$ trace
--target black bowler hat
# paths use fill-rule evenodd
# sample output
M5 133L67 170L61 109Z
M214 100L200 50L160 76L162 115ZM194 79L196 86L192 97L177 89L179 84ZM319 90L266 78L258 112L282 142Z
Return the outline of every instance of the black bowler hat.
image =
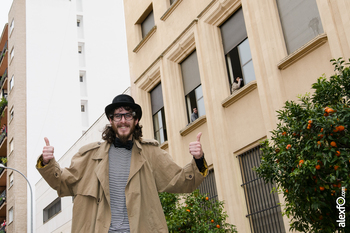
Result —
M119 107L123 107L128 106L132 108L135 112L136 114L136 118L140 120L142 115L142 111L141 107L137 104L136 104L134 100L131 96L125 94L121 94L115 97L110 105L106 106L105 111L105 113L108 119L109 119L109 114L112 114L114 110L118 108Z

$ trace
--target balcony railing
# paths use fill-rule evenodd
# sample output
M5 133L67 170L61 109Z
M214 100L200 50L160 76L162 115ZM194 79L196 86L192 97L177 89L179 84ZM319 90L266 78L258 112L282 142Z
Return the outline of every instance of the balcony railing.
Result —
M4 57L7 50L7 40L2 51L0 55L0 65Z
M0 116L3 116L3 112L8 103L7 99L4 97L3 96L0 102Z
M7 135L7 132L4 132L0 134L0 146L6 137Z
M1 88L4 82L8 75L7 74L7 67L6 69L0 80L0 88Z
M6 200L6 189L1 193L0 198L0 206L2 206L2 205Z

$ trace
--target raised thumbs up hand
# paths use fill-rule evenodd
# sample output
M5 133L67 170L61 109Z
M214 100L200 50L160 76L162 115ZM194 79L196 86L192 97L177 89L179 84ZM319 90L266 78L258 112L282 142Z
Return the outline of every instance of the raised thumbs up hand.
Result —
M54 147L50 145L49 141L47 137L45 137L44 140L45 140L46 146L43 147L43 151L42 155L43 159L43 163L44 165L48 164L51 159L54 158Z
M189 151L192 156L196 159L200 159L203 155L202 147L200 141L200 139L202 134L201 132L197 134L197 140L193 142L192 141L189 145Z

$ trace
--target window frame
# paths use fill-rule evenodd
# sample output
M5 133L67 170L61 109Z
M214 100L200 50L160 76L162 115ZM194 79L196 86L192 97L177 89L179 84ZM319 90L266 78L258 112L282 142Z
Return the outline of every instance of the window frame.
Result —
M58 197L53 201L48 205L48 206L43 209L43 222L44 224L51 220L52 219L60 213L62 212L62 202L60 197ZM56 207L59 206L59 208ZM53 211L53 212L50 211L54 210Z

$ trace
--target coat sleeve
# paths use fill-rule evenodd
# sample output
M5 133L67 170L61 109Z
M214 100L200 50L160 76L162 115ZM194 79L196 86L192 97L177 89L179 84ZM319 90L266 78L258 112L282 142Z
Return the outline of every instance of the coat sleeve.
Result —
M42 160L42 156L39 157L36 167L39 172L49 185L54 189L55 189L60 197L67 196L75 196L75 186L82 176L85 170L87 160L86 156L81 156L83 155L79 152L71 159L71 164L69 168L61 168L59 164L55 159L51 159L49 163L45 166L40 166L41 160Z
M194 191L201 183L205 179L206 171L204 176L198 169L194 159L188 164L182 168L175 163L167 152L159 149L160 153L153 157L153 172L157 186L158 192L183 193L189 193ZM203 162L206 164L206 161Z

